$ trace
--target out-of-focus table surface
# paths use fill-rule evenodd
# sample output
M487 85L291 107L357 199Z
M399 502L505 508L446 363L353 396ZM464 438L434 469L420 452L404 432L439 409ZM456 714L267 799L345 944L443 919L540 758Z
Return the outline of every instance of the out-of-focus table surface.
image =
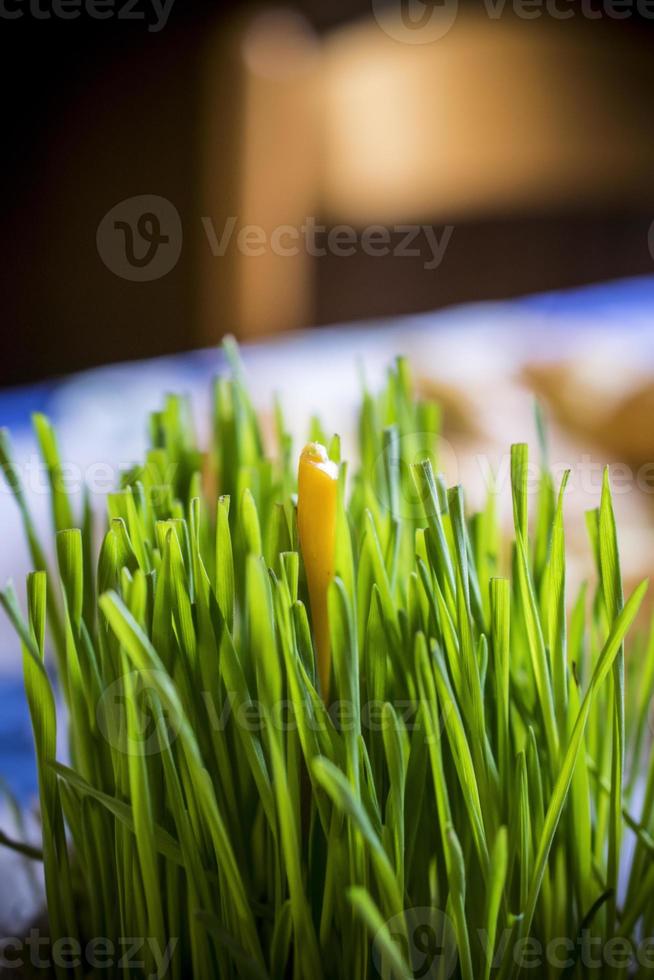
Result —
M479 452L488 452L496 462L498 448L520 440L536 441L525 368L569 362L593 379L593 371L610 397L634 379L644 383L654 377L654 275L500 303L479 304L391 320L327 328L288 335L242 349L256 408L269 409L274 394L279 392L297 447L306 434L306 420L311 412L319 412L327 430L343 434L346 453L350 453L363 367L369 387L376 388L395 354L408 354L420 383L448 401L473 424L461 440L446 430L447 478L474 484ZM26 477L29 501L43 539L49 539L49 511L42 473L36 465L36 447L30 425L31 412L44 411L57 427L62 455L73 480L91 479L95 485L94 506L100 512L104 495L121 471L140 458L146 446L147 413L159 406L166 391L187 392L192 401L200 440L205 440L212 379L225 364L221 351L205 350L184 355L98 369L79 375L0 393L0 425L9 428L17 462ZM31 736L22 685L20 649L4 616L0 622L0 774L23 805L33 805L36 788ZM3 481L0 490L0 583L13 579L22 598L24 577L30 565L15 505ZM0 899L0 926L15 916L31 886L19 884L20 864L0 853L0 868L15 876L16 888L0 890L13 899ZM653 535L654 514L640 506L625 534ZM559 444L563 455L573 445L564 436ZM0 827L9 813L0 801ZM581 499L586 509L597 502Z

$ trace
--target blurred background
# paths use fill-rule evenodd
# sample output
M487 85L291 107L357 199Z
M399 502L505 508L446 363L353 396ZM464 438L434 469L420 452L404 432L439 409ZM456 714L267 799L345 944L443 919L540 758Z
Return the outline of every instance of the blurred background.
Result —
M295 328L429 310L456 303L500 298L652 272L648 233L654 210L654 131L652 125L654 5L642 0L484 0L302 0L282 6L170 0L5 0L0 18L3 80L2 247L4 338L0 383L10 385L100 364L211 346L228 330L245 339ZM173 229L154 203L155 226L138 233L135 203L120 229L108 223L103 246L97 236L102 217L120 203L147 194L171 203ZM124 265L130 243L136 260L148 259L148 233L173 238L160 249L176 249L171 270ZM105 263L112 248L120 265L118 273ZM432 242L444 245L434 259Z

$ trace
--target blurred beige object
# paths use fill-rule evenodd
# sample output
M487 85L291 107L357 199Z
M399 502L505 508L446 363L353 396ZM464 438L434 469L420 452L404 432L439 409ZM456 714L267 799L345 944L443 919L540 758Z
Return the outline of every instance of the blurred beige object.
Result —
M579 356L561 364L526 364L513 335L513 344L499 323L486 334L460 328L422 337L407 346L421 392L440 401L444 413L440 462L449 483L463 483L468 507L474 510L483 507L489 492L496 492L496 511L507 532L513 524L510 482L510 444L522 440L530 444L529 508L534 521L540 469L534 407L536 394L544 401L549 463L557 491L565 470L571 470L563 506L568 558L567 573L567 600L572 603L582 582L597 577L585 521L586 512L599 506L604 466L609 465L619 535L625 592L654 573L654 527L652 523L653 471L649 490L638 482L634 461L625 469L614 462L631 458L615 452L601 437L604 427L618 445L629 423L642 431L641 441L646 438L648 427L634 425L634 418L647 418L642 385L647 373L610 338L606 342L595 332L587 344L580 342ZM463 337L471 355L463 360L457 354ZM650 417L654 417L654 390L646 389L651 400ZM633 449L638 448L636 435L631 433Z
M628 460L638 463L654 463L654 380L635 391L621 402L610 419L605 424L602 432L605 442L616 453L622 452Z
M416 381L416 387L420 396L438 402L442 412L442 420L443 432L447 437L474 437L479 435L479 419L478 408L463 388L439 379L418 374Z
M537 22L505 15L498 21L483 10L460 9L452 23L450 5L443 5L446 33L430 43L401 43L398 5L392 5L381 24L371 18L333 33L326 43L323 77L325 109L324 209L331 220L387 223L513 209L583 204L651 200L654 157L646 114L606 81L621 57L640 58L646 67L649 49L622 51L620 41L576 17L563 23L543 16Z
M524 377L536 392L547 401L560 423L579 436L599 447L612 459L640 466L654 462L654 380L644 380L640 373L633 372L618 361L607 362L603 369L591 374L576 359L552 364L531 364L524 369ZM619 387L611 386L611 378L619 379Z

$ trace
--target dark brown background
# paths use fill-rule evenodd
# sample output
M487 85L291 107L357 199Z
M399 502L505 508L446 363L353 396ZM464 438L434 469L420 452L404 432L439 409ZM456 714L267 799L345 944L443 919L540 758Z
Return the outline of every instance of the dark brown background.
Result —
M9 385L101 363L187 349L217 340L224 330L238 329L233 262L216 263L212 273L220 316L213 336L206 333L197 301L202 250L207 248L198 219L207 209L201 174L207 108L202 99L206 37L214 36L213 92L220 136L213 164L227 214L236 206L243 105L229 39L245 15L243 6L177 0L165 30L153 35L140 21L37 20L27 14L18 21L0 20L0 66L3 96L3 149L0 160L3 209L0 262L3 276L1 385ZM361 254L346 261L333 256L315 260L310 282L312 323L423 310L457 302L499 297L654 271L646 237L654 211L653 192L618 193L579 203L573 200L546 207L540 199L473 212L432 215L427 207L421 221L451 222L457 227L439 274L425 272L420 261L371 258ZM101 262L94 243L98 221L117 201L141 193L159 194L175 202L184 223L184 250L175 271L155 283L132 283L113 276ZM617 42L611 78L598 79L598 101L612 91L616 104L605 111L624 114L630 140L640 140L644 159L653 155L651 118L654 66L644 72L642 53L653 45L652 21L584 21L580 27L591 44L599 31ZM296 4L320 34L357 17L370 17L370 3L310 0Z

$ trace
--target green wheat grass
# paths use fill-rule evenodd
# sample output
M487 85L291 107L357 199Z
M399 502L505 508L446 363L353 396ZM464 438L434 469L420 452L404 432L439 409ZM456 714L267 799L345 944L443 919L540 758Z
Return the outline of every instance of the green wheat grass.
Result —
M359 425L359 469L348 475L337 435L329 440L315 419L306 435L324 442L340 468L335 568L329 599L333 676L327 705L318 688L309 603L295 519L296 456L277 405L275 453L268 457L235 349L226 345L232 369L215 383L212 444L204 454L197 447L185 400L172 395L150 420L150 450L108 497L102 543L97 550L89 502L78 515L66 490L55 433L42 415L33 422L50 483L57 569L50 568L34 527L5 432L0 439L0 463L20 509L35 570L27 579L26 614L10 586L0 596L20 639L38 766L44 874L50 937L150 937L163 947L175 939L169 977L319 980L413 977L646 976L645 965L588 967L580 950L584 930L602 943L621 938L633 945L654 934L654 764L648 721L654 678L654 638L636 636L625 654L624 641L645 594L643 583L624 601L608 476L587 523L597 579L571 603L566 595L563 492L543 469L536 494L529 494L527 446L511 447L514 535L508 541L496 521L493 493L481 513L467 513L462 487L447 488L438 471L439 408L414 396L405 360L397 360L380 395L363 391ZM545 956L537 972L515 952L566 938L566 965ZM67 727L71 766L56 761L56 726ZM144 965L129 976L157 975L147 948ZM51 649L56 665L56 686L47 667ZM90 973L83 963L59 976ZM125 975L116 967L96 975Z

